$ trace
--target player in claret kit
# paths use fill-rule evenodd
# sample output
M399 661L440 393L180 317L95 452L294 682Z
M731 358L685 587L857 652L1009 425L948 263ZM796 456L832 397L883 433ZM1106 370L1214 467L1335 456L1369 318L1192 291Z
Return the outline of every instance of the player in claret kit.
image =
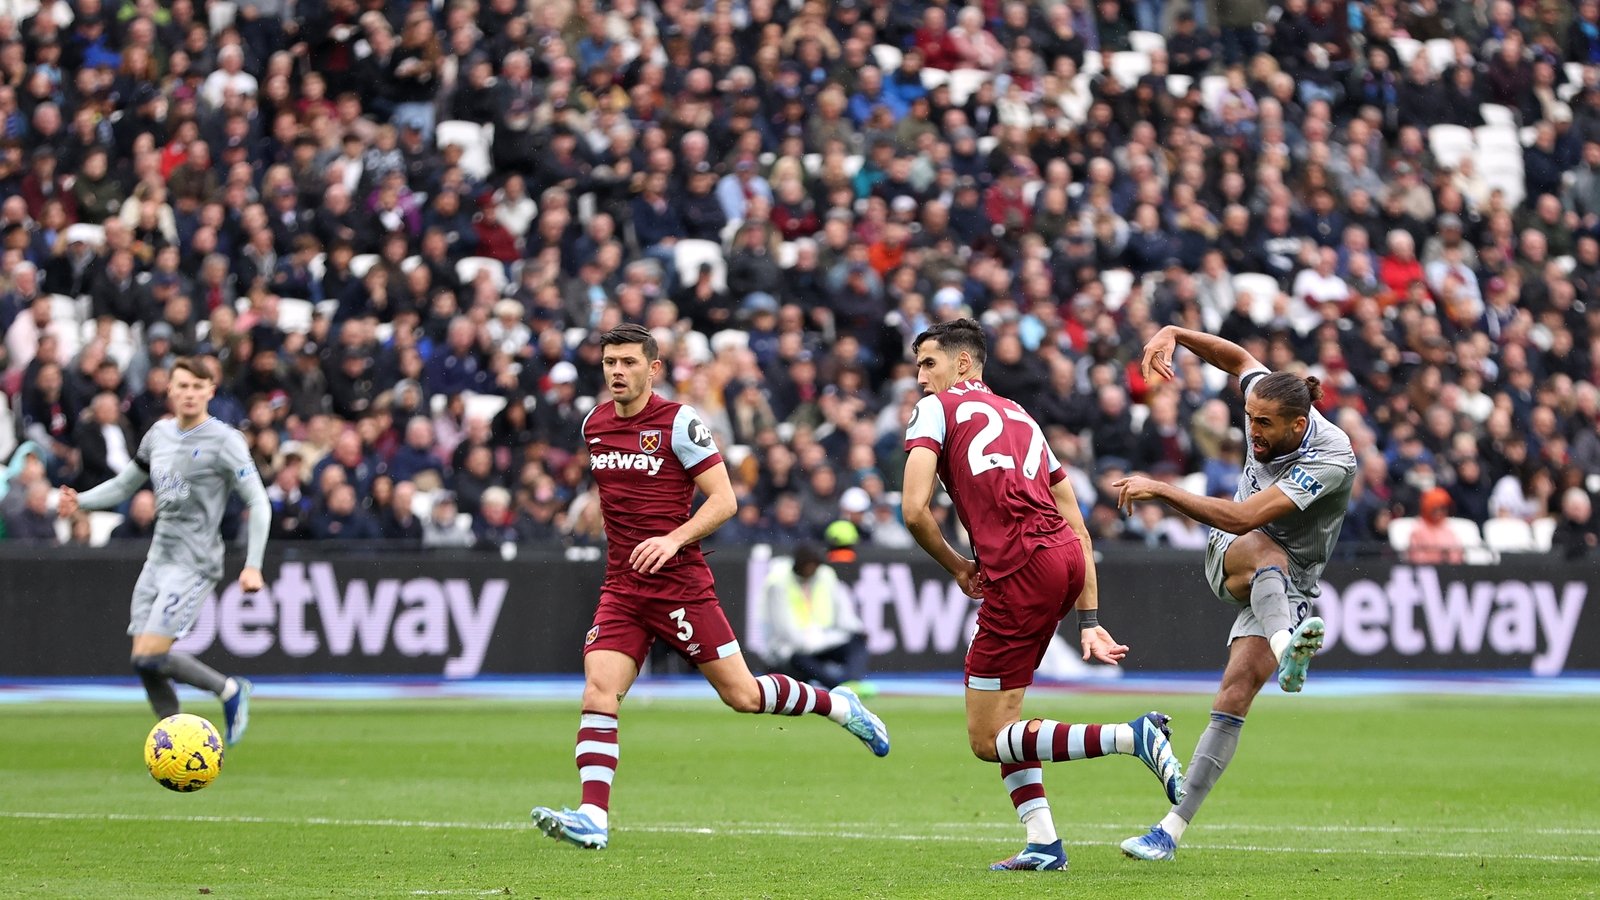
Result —
M1229 658L1207 727L1199 739L1189 770L1189 795L1146 833L1121 843L1130 858L1170 861L1189 823L1233 757L1247 713L1256 695L1274 675L1283 692L1301 691L1310 662L1324 641L1324 621L1309 614L1311 598L1319 594L1319 579L1342 528L1357 465L1349 437L1313 407L1321 392L1319 381L1287 372L1270 372L1241 347L1222 338L1170 326L1157 333L1144 348L1142 367L1146 382L1175 378L1174 352L1179 345L1238 379L1245 401L1249 449L1233 501L1200 496L1139 475L1118 481L1119 505L1130 512L1136 502L1155 499L1212 528L1205 563L1206 578L1215 596L1239 610L1229 635Z
M1067 857L1054 826L1042 784L1041 762L1077 760L1115 754L1135 755L1157 775L1169 800L1176 804L1183 794L1181 766L1171 751L1167 716L1153 712L1124 723L1083 725L1043 719L1019 720L1024 694L1061 620L1076 606L1084 659L1116 664L1128 653L1098 623L1098 587L1089 536L1072 487L1037 423L1016 403L993 393L982 381L987 341L978 323L964 318L927 329L913 343L919 383L928 394L917 403L907 429L903 498L905 522L919 543L973 598L983 598L965 665L967 725L970 748L979 759L1000 763L1000 773L1027 834L1027 846L1013 857L991 865L994 870L1057 870L1067 868ZM973 544L975 559L964 558L943 536L930 511L936 476L944 485Z
M660 638L697 667L727 705L740 712L797 716L812 712L842 726L881 758L889 753L888 731L847 687L823 692L780 673L753 677L714 592L713 577L697 544L736 513L736 501L727 470L708 429L693 408L661 398L651 388L662 368L655 339L640 325L621 325L602 335L602 366L612 402L599 404L583 422L582 432L599 492L608 547L606 570L596 613L584 647L585 686L575 755L583 794L577 810L535 807L531 818L550 837L595 850L608 845L610 792L618 761L618 712L652 643ZM698 486L707 501L691 515L691 501Z

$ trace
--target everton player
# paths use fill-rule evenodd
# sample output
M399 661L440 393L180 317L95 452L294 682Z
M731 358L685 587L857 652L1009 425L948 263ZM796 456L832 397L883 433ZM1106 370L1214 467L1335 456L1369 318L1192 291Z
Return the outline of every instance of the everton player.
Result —
M812 713L842 725L880 758L890 752L887 730L847 687L824 692L782 674L752 676L715 594L712 576L697 543L734 515L737 506L728 473L710 432L692 407L660 398L651 388L662 367L655 338L642 326L625 324L602 335L602 366L612 402L599 404L583 422L582 432L599 492L608 547L606 570L596 613L584 647L585 686L576 750L583 799L577 809L534 808L531 818L548 836L594 850L608 846L611 784L618 764L618 713L652 643L659 638L698 667L726 704L739 712L795 716ZM691 516L691 501L696 487L708 497Z
M1068 865L1042 786L1041 763L1123 754L1138 756L1160 779L1170 802L1177 803L1183 793L1181 768L1169 745L1168 717L1152 712L1125 723L1083 725L1036 718L1020 722L1023 696L1061 620L1076 606L1084 659L1116 664L1128 653L1097 623L1098 589L1088 533L1069 481L1036 422L1016 402L995 395L982 381L987 342L979 324L963 318L924 330L913 345L920 385L928 395L918 402L907 429L903 501L905 522L921 546L954 577L968 595L983 600L965 663L967 726L971 750L981 760L1000 763L1000 773L1028 837L1024 850L990 867L996 870L1060 870ZM974 558L966 558L945 540L930 510L936 476L944 485L973 544Z

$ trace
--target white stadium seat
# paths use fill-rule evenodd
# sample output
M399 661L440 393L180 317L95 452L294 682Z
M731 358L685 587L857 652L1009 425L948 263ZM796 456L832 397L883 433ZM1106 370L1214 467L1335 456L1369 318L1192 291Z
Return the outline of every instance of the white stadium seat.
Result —
M1129 41L1133 52L1148 55L1158 51L1165 51L1166 47L1165 37L1161 33L1135 30L1129 33Z
M721 246L715 242L696 239L684 239L676 242L674 246L674 264L680 284L694 284L701 264L710 264L713 269L713 283L718 290L726 290L726 263L724 259Z
M1465 549L1484 548L1484 538L1477 524L1469 519L1458 517L1451 517L1446 520L1446 524L1449 529L1460 541Z
M1438 75L1455 62L1455 50L1453 42L1447 38L1435 38L1425 42L1423 48L1433 72Z
M1475 146L1474 133L1464 126L1445 124L1431 126L1428 130L1429 147L1434 155L1436 163L1442 167L1455 168L1461 159L1473 153Z
M460 162L463 171L480 181L486 179L492 173L491 147L493 139L493 126L459 120L449 120L438 123L435 130L435 141L440 149L449 146L459 146L464 150Z
M467 394L464 399L465 405L464 421L479 419L492 422L506 406L507 400L504 396L490 394Z
M1133 89L1141 77L1151 72L1151 59L1147 54L1136 52L1118 52L1112 55L1111 66L1111 73L1126 89Z
M382 259L378 254L359 254L352 257L349 267L353 277L357 279L363 279L368 271Z
M875 61L880 70L886 74L898 69L903 59L903 52L897 47L887 44L878 44L873 46L871 51Z
M473 284L482 273L487 273L497 292L503 291L507 283L507 279L504 265L498 260L486 257L466 257L456 262L456 276L464 286Z
M1480 105L1480 113L1487 126L1515 127L1516 123L1515 112L1509 107L1492 103L1485 103Z
M951 102L957 105L964 105L971 96L975 94L982 85L993 77L991 73L985 70L977 69L958 69L951 72L949 81Z
M115 512L103 510L89 512L90 538L90 545L94 547L104 546L109 542L111 534L124 520L124 515Z
M1513 518L1499 517L1490 519L1484 523L1483 530L1485 542L1490 549L1500 553L1513 552L1533 552L1538 548L1533 530L1529 523L1521 519Z
M310 333L315 311L313 304L307 300L279 297L278 302L278 315L277 324L279 329L286 333Z
M1408 551L1412 533L1417 525L1417 519L1413 517L1398 517L1391 520L1388 532L1389 541L1391 548L1402 554Z
M1422 49L1422 42L1413 38L1396 36L1389 39L1397 54L1402 70L1410 66L1412 61Z
M1531 524L1535 542L1535 549L1540 552L1547 552L1552 548L1554 533L1557 527L1557 521L1551 517L1544 517L1534 520Z

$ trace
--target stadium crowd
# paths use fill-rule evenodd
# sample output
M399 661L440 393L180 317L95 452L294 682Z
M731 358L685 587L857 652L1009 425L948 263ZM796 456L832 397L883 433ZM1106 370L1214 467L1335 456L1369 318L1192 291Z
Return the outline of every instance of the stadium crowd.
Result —
M1321 408L1353 437L1362 467L1345 534L1352 549L1387 540L1391 521L1431 510L1470 520L1559 518L1556 540L1576 554L1595 542L1589 503L1600 482L1600 11L1598 0L1226 0L981 0L970 5L904 0L448 0L435 4L397 0L8 0L0 4L0 375L5 539L55 541L51 485L92 486L122 468L165 406L166 365L179 355L204 355L219 378L213 414L245 429L275 507L274 539L385 539L440 546L603 541L578 427L603 386L597 334L625 320L655 329L666 365L659 390L698 408L728 456L742 506L714 542L796 544L847 518L868 545L911 546L896 506L904 426L918 394L907 346L928 323L971 314L991 329L990 385L1032 411L1066 464L1099 536L1156 545L1203 547L1204 530L1151 504L1124 520L1107 484L1134 469L1231 496L1243 454L1238 388L1186 357L1178 384L1145 384L1137 366L1143 340L1169 322L1235 339L1274 368L1300 368L1326 385ZM115 536L147 536L154 508L148 492L133 500Z

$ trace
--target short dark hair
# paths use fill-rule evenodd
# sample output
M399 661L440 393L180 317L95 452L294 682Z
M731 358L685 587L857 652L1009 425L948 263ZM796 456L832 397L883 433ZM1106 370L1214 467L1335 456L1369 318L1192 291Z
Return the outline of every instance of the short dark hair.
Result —
M641 344L647 362L653 362L659 358L659 346L653 335L649 330L638 324L627 323L615 327L600 336L601 346L608 346Z
M173 372L184 371L199 379L206 381L213 381L213 375L203 360L198 357L181 357L174 362L171 368Z
M963 350L967 351L977 366L982 367L986 361L987 349L987 341L981 326L973 319L964 317L932 326L918 335L912 345L913 355L917 354L925 341L937 341L942 350L953 354Z
M1320 380L1314 376L1302 377L1290 372L1275 372L1262 377L1252 390L1263 401L1277 403L1284 414L1293 417L1308 416L1312 406L1323 394Z

